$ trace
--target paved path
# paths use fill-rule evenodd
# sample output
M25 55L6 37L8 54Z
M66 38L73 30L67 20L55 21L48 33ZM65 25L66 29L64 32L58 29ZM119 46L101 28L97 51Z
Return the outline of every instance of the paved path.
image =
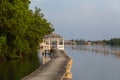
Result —
M41 67L40 67L35 71L29 75L23 78L22 80L61 80L62 77L65 72L65 69L67 68L65 68L69 59L64 52L65 51L55 50L55 58L53 59L52 60Z

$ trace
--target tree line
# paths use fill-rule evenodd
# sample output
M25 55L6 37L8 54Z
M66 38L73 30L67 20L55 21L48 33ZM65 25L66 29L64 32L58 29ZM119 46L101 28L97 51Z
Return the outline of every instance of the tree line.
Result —
M112 38L109 40L104 40L92 41L92 43L105 45L118 46L120 46L120 38Z
M120 38L113 38L110 40L106 41L106 44L108 44L112 46L120 46Z
M35 10L35 11L29 9L30 0L0 0L0 59L2 59L17 58L22 57L27 54L32 54L37 52L37 49L39 44L42 40L43 36L49 34L54 31L54 28L53 28L51 23L47 21L48 20L44 18L44 14L40 11L42 10L36 7Z
M101 45L107 45L116 46L120 46L120 38L112 38L109 40L103 40L91 41L92 40L86 41L82 39L78 40L80 39L73 40L73 39L70 41L76 42L77 45L85 45L87 41L88 42L89 42L94 45L94 44Z

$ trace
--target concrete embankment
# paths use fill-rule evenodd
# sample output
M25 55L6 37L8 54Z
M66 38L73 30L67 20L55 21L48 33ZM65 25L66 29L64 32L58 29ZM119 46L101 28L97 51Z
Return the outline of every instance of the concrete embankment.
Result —
M67 71L70 72L70 70L67 70L66 67L70 67L69 68L71 67L70 62L71 64L71 60L69 56L63 51L59 50L55 50L55 55L53 59L47 63L40 67L32 73L29 75L23 78L22 80L71 80L66 77L68 75Z

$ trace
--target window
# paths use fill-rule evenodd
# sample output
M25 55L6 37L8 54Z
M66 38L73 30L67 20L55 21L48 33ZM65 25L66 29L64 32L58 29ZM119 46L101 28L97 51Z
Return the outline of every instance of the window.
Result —
M63 42L59 42L59 45L63 45Z

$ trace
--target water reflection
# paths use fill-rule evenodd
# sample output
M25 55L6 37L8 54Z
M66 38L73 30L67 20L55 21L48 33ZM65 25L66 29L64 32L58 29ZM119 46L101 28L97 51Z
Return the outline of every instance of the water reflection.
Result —
M72 73L73 77L72 80L120 80L120 57L119 55L115 55L111 52L113 51L120 50L120 49L118 46L117 48L108 46L84 46L86 45L77 46L73 45L75 46L64 46L66 47L65 49L68 54L73 58L74 62L72 68Z
M116 47L105 45L107 46L97 45L71 45L71 49L74 50L83 51L87 51L92 52L96 54L103 54L104 56L108 56L112 54L114 56L119 59L120 59L120 47ZM67 45L66 47L68 47ZM70 48L70 45L69 46Z
M52 59L50 56L43 56L42 59L42 64L44 64L48 62Z
M0 80L19 80L26 75L27 75L33 71L40 66L41 63L38 61L37 54L32 54L34 55L29 55L28 57L28 55L23 58L24 59L18 60L9 60L11 61L0 62Z
M39 60L42 64L43 65L50 61L54 58L54 54L53 56L52 54L48 52L44 54L41 53L39 49L38 58L39 56Z

